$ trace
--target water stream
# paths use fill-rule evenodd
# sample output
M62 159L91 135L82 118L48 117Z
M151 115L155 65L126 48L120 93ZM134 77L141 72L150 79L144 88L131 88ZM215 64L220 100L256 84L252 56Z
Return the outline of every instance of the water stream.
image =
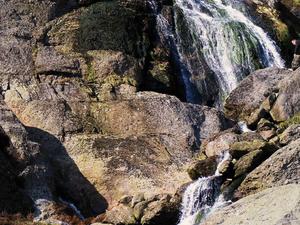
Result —
M196 181L189 185L184 193L183 197L180 221L178 225L198 225L205 216L214 208L222 206L223 204L222 196L220 196L221 176L219 169L220 165L231 157L229 153L227 152L222 155L222 156L214 175L212 176L200 178Z
M182 28L183 20L189 30L189 34L183 33L183 30L177 32L182 34L178 36L179 43L186 46L180 48L181 53L186 57L185 63L187 68L192 68L197 61L203 64L203 59L212 72L214 77L217 81L221 101L229 94L246 75L259 68L272 67L284 67L284 61L282 60L275 43L267 34L263 29L253 23L247 16L237 9L233 8L232 4L242 4L242 1L201 0L175 0L177 9L176 17L175 18L177 26ZM190 70L190 75L189 80L193 81L201 78L205 84L209 78L202 79L209 74L199 78L194 75L197 73L197 67ZM201 87L200 92L207 91ZM199 94L205 95L204 92Z

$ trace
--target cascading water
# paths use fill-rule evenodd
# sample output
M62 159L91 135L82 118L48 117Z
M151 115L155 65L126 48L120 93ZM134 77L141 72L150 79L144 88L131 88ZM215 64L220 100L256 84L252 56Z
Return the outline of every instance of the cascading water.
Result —
M195 87L189 80L189 74L188 70L182 62L183 62L183 57L178 49L179 49L178 43L175 37L176 36L175 34L172 26L159 9L158 5L157 4L154 0L147 1L149 5L156 17L156 29L159 36L161 42L171 50L172 55L173 59L178 67L181 75L182 81L185 87L185 93L187 101L191 103L197 103L198 94Z
M217 199L220 193L221 177L219 170L220 165L225 161L230 159L231 155L227 152L224 153L215 173L215 175L208 177L200 178L196 181L189 185L184 193L183 197L181 215L180 221L178 225L198 225L203 217L208 214L213 207L218 203L217 205L222 205L221 202L218 202Z
M221 100L233 90L237 86L238 82L251 72L257 69L262 68L275 66L276 67L284 67L284 62L278 53L276 45L265 32L240 11L232 7L233 0L222 1L220 0L175 0L177 8L177 12L175 18L177 27L184 22L187 26L190 34L186 34L186 29L177 32L179 33L178 39L180 44L185 46L180 48L181 54L186 55L185 63L187 68L192 68L197 61L203 64L203 59L213 74L219 87L219 100ZM197 67L190 71L192 79L197 70ZM205 95L203 88L200 88L201 95ZM242 4L242 1L234 1L234 4ZM187 51L192 52L193 56L187 53ZM188 40L182 40L188 36ZM190 49L186 51L187 45ZM206 84L201 85L206 87Z

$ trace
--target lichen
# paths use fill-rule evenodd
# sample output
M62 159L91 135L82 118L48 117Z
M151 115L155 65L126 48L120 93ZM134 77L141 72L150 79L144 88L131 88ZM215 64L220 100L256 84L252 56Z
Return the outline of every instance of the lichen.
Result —
M281 128L282 130L287 128L292 125L299 124L300 124L300 113L295 114L292 118L291 118L285 121L280 123L279 126L280 130Z

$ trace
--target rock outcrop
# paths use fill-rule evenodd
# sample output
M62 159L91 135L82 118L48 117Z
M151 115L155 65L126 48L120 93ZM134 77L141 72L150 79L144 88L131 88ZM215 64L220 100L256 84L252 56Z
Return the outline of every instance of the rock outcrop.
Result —
M300 223L300 216L299 212L300 206L300 188L299 184L292 184L274 188L270 188L253 195L250 195L238 201L233 204L211 214L203 223L205 225L213 225L218 224L222 225L243 224L251 225L252 224L268 225L287 224L296 224Z
M237 190L237 194L242 197L268 188L287 184L294 183L299 183L300 175L300 151L299 146L300 140L297 140L284 147L280 149L248 175L241 185Z

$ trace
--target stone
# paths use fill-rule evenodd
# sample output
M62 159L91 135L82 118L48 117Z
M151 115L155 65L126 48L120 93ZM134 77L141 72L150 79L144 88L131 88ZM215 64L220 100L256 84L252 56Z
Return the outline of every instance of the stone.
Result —
M80 64L79 60L71 58L56 51L53 47L45 46L46 47L42 47L37 50L37 55L35 61L35 68L37 73L40 74L52 74L56 75L60 73L65 74L69 74L69 76L80 76L81 71L80 70Z
M21 180L17 177L18 171L15 167L17 163L13 157L9 157L9 152L12 152L14 147L11 142L9 137L0 126L0 150L1 148L0 157L1 164L0 169L0 180L1 184L0 189L0 211L12 214L20 213L26 216L28 214L32 213L34 204L33 202L27 194L23 192L22 188L19 184Z
M234 158L238 158L245 154L250 153L248 152L254 151L260 149L266 148L268 147L268 143L262 140L256 139L257 140L249 141L241 141L233 143L230 147L230 153Z
M236 133L224 131L224 132L221 133L210 139L205 140L202 146L201 145L201 150L204 151L206 156L210 157L214 156L219 155L223 152L230 149L230 145L237 141L238 141L238 136Z
M232 171L231 171L233 166L232 161L232 157L230 156L229 158L218 164L218 168L217 168L219 173L222 174L223 177L227 177L230 176L230 175Z
M268 68L256 71L240 82L237 88L231 92L225 103L225 114L230 118L236 120L242 120L247 121L251 114L252 113L259 109L261 105L266 98L266 94L268 97L273 91L278 86L280 81L284 79L290 72L284 69ZM261 118L261 115L254 120L258 122L258 118Z
M103 221L104 223L119 224L133 225L137 223L136 222L135 217L134 217L132 208L123 205L119 205L109 210L105 213L105 217Z
M234 164L234 176L235 178L241 176L250 172L258 166L265 160L270 156L270 153L266 151L262 150L254 150L243 156Z
M134 207L137 203L142 202L145 200L145 196L144 193L140 193L135 195L134 195L131 202L131 207L134 208Z
M193 164L189 167L187 171L189 175L192 180L196 180L201 177L213 176L217 168L218 163L217 161L218 157L216 156L212 156L214 157L208 157L208 158L204 160L200 160L193 162Z
M148 207L144 210L144 213L141 219L141 224L145 225L158 224L168 224L173 225L177 224L178 220L179 210L180 206L180 202L171 200L169 202L167 199L164 199L160 200L149 203Z
M300 138L300 125L292 125L290 126L284 130L284 132L279 135L279 141L281 145L286 145L293 141L294 141Z
M279 87L280 91L279 91L277 99L272 108L271 112L270 112L272 117L275 121L280 122L284 121L292 117L299 112L300 112L299 93L300 87L300 68L292 73L279 83Z
M128 205L132 202L133 196L124 195L124 197L123 195L119 201L119 203L126 205Z
M215 211L208 216L201 224L206 225L213 225L217 224L224 225L241 224L250 225L254 224L265 225L290 224L300 224L300 216L299 212L300 206L300 184L290 184L272 188L270 188L252 195L250 195L230 205Z
M299 149L300 139L292 142L288 145L278 150L270 157L259 166L250 173L247 176L238 189L236 194L241 197L256 193L267 188L274 187L287 184L295 183L299 183L300 173L300 147Z
M270 129L272 130L268 130L260 131L259 133L264 139L265 140L269 140L276 136L276 134L277 134L275 129Z
M140 220L142 217L144 213L144 211L147 207L149 203L148 201L142 201L144 202L140 202L135 205L133 211L134 215L137 220Z

